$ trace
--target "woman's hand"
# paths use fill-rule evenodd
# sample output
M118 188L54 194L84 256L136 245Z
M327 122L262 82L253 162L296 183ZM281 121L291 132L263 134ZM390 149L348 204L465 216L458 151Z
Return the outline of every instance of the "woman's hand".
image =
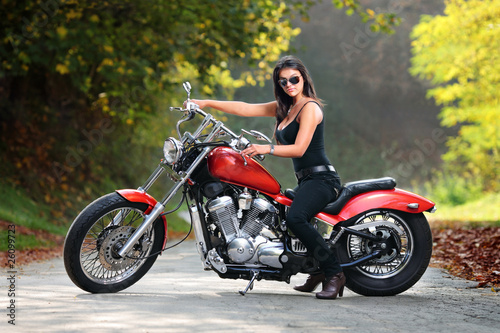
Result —
M262 145L252 144L241 152L241 155L250 157L251 158L255 156L256 155L260 155L269 154L270 152L271 146L269 145Z
M207 106L208 102L209 101L204 100L190 99L190 102L195 104L199 106L200 109L202 109ZM184 101L183 106L185 108L187 104L187 101Z

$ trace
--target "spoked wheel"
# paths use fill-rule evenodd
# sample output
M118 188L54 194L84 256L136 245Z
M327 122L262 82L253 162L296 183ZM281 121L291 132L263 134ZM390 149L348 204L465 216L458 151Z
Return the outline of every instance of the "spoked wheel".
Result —
M377 252L381 253L371 260L355 267L344 270L347 278L346 286L354 292L368 296L388 296L400 293L408 289L416 283L424 273L429 263L432 252L432 237L429 225L423 214L412 214L396 211L372 211L362 216L350 225L360 225L367 224L367 228L361 231L368 232L381 238L382 242L375 242L362 237L350 234L342 238L338 250L341 262L351 262Z
M73 223L68 232L64 246L64 260L66 271L73 282L82 289L93 293L116 292L124 289L135 283L148 271L155 261L162 247L165 233L165 226L161 220L155 221L134 246L125 259L116 254L143 221L148 204L142 203L136 203L127 201L117 193L111 193L95 201L82 211Z

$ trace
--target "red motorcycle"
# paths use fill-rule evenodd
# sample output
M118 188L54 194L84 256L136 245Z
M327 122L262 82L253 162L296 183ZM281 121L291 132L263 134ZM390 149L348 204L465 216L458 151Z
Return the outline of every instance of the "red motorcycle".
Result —
M287 229L287 211L294 198L293 190L282 191L280 184L257 160L244 157L239 153L251 143L244 135L272 142L260 132L243 130L238 136L222 123L190 101L190 86L187 81L184 86L188 96L186 108L169 108L184 113L176 127L179 139L170 137L163 143L164 158L145 184L137 189L118 190L94 201L81 212L70 227L64 245L64 260L66 271L74 283L83 290L94 293L117 292L130 286L144 276L167 245L167 223L165 207L180 190L183 197L177 209L186 201L196 241L196 246L205 269L214 271L222 278L249 280L247 287L239 293L243 295L253 287L254 281L263 279L289 282L291 276L300 273L312 273L318 271L318 262L307 251L301 242ZM401 293L413 286L424 273L430 261L432 250L432 238L429 225L423 212L435 212L435 204L423 197L397 188L394 178L364 180L345 184L337 200L329 204L311 221L330 246L336 251L347 278L347 288L362 295L386 296ZM154 199L147 191L165 171L175 184L160 202ZM192 120L198 116L204 117L194 133L186 132L181 136L180 124Z

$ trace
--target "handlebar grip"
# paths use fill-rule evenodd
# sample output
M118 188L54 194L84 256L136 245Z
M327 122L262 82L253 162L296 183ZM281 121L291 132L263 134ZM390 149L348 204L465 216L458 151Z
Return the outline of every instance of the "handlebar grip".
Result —
M261 154L253 156L257 159L257 160L262 161L265 159L265 155L259 155Z

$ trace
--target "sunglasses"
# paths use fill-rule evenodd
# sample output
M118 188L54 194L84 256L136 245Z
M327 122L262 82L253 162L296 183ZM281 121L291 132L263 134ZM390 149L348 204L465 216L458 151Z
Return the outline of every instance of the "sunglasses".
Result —
M285 78L278 80L279 84L284 88L285 88L288 82L289 82L294 85L298 84L300 81L300 76L295 76L288 79Z

